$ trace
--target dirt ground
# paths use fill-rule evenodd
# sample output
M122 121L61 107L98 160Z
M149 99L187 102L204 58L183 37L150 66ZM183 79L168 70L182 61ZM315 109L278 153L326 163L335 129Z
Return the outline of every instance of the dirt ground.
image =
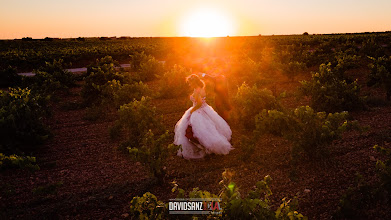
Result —
M75 219L119 219L128 217L129 203L134 196L139 196L148 191L154 194L161 200L165 201L176 196L171 191L171 182L175 180L181 188L189 191L196 187L218 194L220 189L219 182L225 169L230 169L235 172L234 181L239 187L242 195L246 195L260 179L269 174L273 179L271 187L273 194L271 198L274 206L278 206L284 197L293 198L296 194L299 198L300 212L312 219L329 219L336 210L341 196L350 186L354 186L356 173L360 173L369 182L376 182L375 163L381 156L372 149L373 145L391 141L391 106L374 107L367 111L351 113L352 117L364 126L370 126L370 130L361 134L355 130L345 133L342 139L334 142L329 148L331 157L324 161L302 161L294 166L291 162L290 144L287 140L269 135L259 141L253 154L248 158L243 158L243 153L238 144L239 135L246 133L236 125L231 125L233 132L232 142L235 149L225 156L210 155L203 159L190 161L173 155L168 161L166 183L159 185L154 184L149 176L148 171L142 164L133 161L124 153L117 149L118 143L110 140L108 131L116 117L111 113L104 119L92 122L84 119L86 109L67 110L62 106L71 102L81 102L80 87L71 88L71 94L61 96L59 102L52 104L53 116L47 120L54 136L34 153L41 169L35 172L24 170L6 170L0 173L0 200L1 218L10 219ZM191 105L187 96L179 99L156 99L152 102L163 116L164 123L171 132L186 109ZM385 207L376 206L368 211L368 219L390 219L391 215ZM299 83L283 83L279 85L279 90L293 91ZM35 189L42 186L55 188L53 193L37 193ZM288 98L282 104L292 107L304 104ZM156 82L148 83L153 90L156 86Z

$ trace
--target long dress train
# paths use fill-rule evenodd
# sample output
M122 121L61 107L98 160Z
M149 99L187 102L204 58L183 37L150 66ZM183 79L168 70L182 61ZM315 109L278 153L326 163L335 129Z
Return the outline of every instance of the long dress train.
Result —
M196 105L195 99L191 96L193 106L188 109L177 123L175 127L175 133L174 144L178 145L182 145L182 148L178 150L177 156L182 156L186 159L196 159L201 158L210 153L227 155L233 148L229 141L231 140L232 131L226 121L220 116L217 113L214 109L205 102L205 96L202 100L202 106L190 114L191 109ZM197 144L189 140L186 136L186 130L189 125L192 126L193 136L198 139L200 144Z

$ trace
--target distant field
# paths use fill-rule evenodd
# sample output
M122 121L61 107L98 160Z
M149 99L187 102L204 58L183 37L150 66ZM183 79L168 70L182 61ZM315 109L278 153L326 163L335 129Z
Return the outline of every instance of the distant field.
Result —
M140 218L139 208L152 220L161 215L163 219L171 217L165 207L144 193L151 192L163 203L184 193L186 197L214 194L223 198L224 216L228 219L276 219L277 208L284 207L281 219L300 213L311 219L390 219L391 177L391 101L391 32L381 33L203 38L132 38L128 39L92 38L0 41L0 179L0 219L99 219ZM175 124L192 104L189 98L191 92L184 78L192 73L224 74L229 82L229 100L233 107L228 122L233 132L231 143L235 149L227 155L209 155L200 160L186 160L177 156L172 146ZM206 84L206 102L215 107L214 85ZM87 67L83 73L75 74L65 69ZM33 71L36 76L22 77L16 73ZM130 64L120 69L119 64Z
M277 50L286 49L290 49L298 53L308 53L308 55L327 54L332 50L345 49L353 45L360 48L369 40L378 45L389 48L391 33L385 33L336 34L334 35L307 35L267 36L245 37L231 37L204 39L198 38L100 38L52 39L52 38L37 40L28 38L16 40L4 40L0 41L0 68L4 68L10 66L16 67L20 72L25 71L29 71L42 65L46 62L56 59L62 59L67 63L71 62L73 67L84 67L96 59L109 55L121 62L129 62L129 55L137 51L143 51L154 56L160 60L175 60L178 62L186 62L193 63L192 59L210 57L228 57L234 55L247 55L256 60L260 58L261 52L265 47L271 47Z

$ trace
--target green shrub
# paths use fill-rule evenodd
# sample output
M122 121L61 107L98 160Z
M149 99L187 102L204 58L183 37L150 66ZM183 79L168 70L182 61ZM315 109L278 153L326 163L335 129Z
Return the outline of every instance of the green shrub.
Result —
M18 85L21 83L21 75L20 77L17 73L17 69L10 66L9 67L4 69L0 69L0 88L3 87L10 87Z
M134 99L139 100L143 97L151 93L151 92L147 85L141 82L136 82L129 84L122 84L117 80L113 80L107 82L103 87L102 96L103 94L102 104L107 105L114 106L117 108L134 100Z
M139 71L141 67L142 63L144 63L148 61L149 59L153 58L153 56L145 54L143 50L141 53L136 51L134 54L130 55L131 60L130 63L131 67L133 71Z
M378 43L374 37L369 37L371 38L366 39L366 41L363 41L362 44L360 51L360 53L364 54L366 56L375 57L379 57L384 56L385 52L385 49L380 45Z
M191 70L188 69L179 65L174 65L170 70L166 71L160 79L160 81L159 92L161 97L170 98L178 97L183 96L189 94L190 90L185 80L185 78L191 74Z
M48 138L48 131L42 121L43 117L48 113L45 107L47 100L38 95L33 95L29 89L11 88L10 91L0 91L0 152L12 154L13 153L19 154L23 151L32 147L40 143L44 140Z
M355 184L353 187L349 187L346 192L342 195L340 200L339 205L333 217L341 219L347 219L368 218L366 211L375 206L379 206L384 201L388 206L391 195L391 149L376 145L373 148L378 152L379 152L386 157L385 161L378 160L376 163L377 176L379 177L379 182L373 183L375 184L370 184L364 180L363 176L357 173L355 180Z
M334 113L316 112L308 106L302 106L295 109L294 111L286 113L275 110L264 110L256 116L256 135L259 136L268 133L279 135L292 142L293 146L293 153L302 152L306 153L311 158L319 158L324 157L327 153L326 147L332 143L335 140L341 137L342 133L351 128L357 128L358 126L356 122L347 122L348 112Z
M55 92L65 89L64 90L68 89L65 86L61 85L61 83L55 79L52 75L46 72L38 71L33 71L35 72L35 76L31 77L25 77L23 81L23 86L30 88L33 93L45 95L49 98L47 99L56 98Z
M85 104L92 106L91 109L96 109L107 107L113 107L117 108L122 105L130 102L134 99L140 100L142 96L150 94L149 87L141 82L132 81L137 78L128 73L118 72L116 66L118 62L113 60L110 56L107 56L97 61L94 65L89 65L89 73L85 79L85 83L81 93ZM96 117L91 117L87 116L87 118L93 119ZM100 112L97 110L97 111L93 110L93 112ZM103 109L101 109L102 113Z
M345 51L346 52L341 52L336 55L335 57L336 63L335 67L335 71L341 72L343 73L348 70L351 69L359 67L360 56L353 54L348 53Z
M101 104L102 100L104 97L103 93L109 81L116 80L122 83L125 81L124 76L119 73L115 68L115 64L107 62L112 61L112 57L105 57L97 61L95 66L90 65L90 71L85 79L85 83L82 89L81 95L84 101L87 105Z
M127 148L132 157L148 166L153 177L156 177L159 182L163 181L165 174L165 165L167 160L171 154L177 151L179 147L173 144L168 144L172 139L167 130L164 134L157 137L153 134L151 130L148 130L144 135L139 146L131 146Z
M228 75L235 79L239 85L244 82L246 82L252 84L253 84L260 81L261 79L261 70L260 72L261 65L260 63L253 60L248 57L238 57L231 61L232 65L231 63L232 68L230 68L229 73Z
M156 78L164 73L164 64L161 63L153 57L145 61L140 64L140 67L138 71L140 77L142 81L150 81L156 79Z
M110 134L112 138L119 135L121 131L125 131L127 141L122 144L125 149L128 147L137 147L141 144L145 134L150 130L154 133L152 134L160 135L164 133L164 127L162 121L162 117L157 114L156 108L151 106L150 102L150 98L142 97L140 101L134 100L127 104L121 106L118 111L119 118L111 129Z
M130 211L131 216L135 218L136 219L144 220L153 219L159 220L163 219L167 219L170 217L167 210L168 210L167 205L157 199L155 195L154 195L149 192L147 192L141 197L135 197L131 200Z
M27 157L23 156L13 155L7 156L1 153L0 154L0 170L3 169L15 168L26 169L26 168L33 171L39 170L40 168L36 163L36 159L35 157L25 156Z
M282 65L282 73L286 75L291 81L293 81L295 77L299 74L304 72L307 68L305 63L300 62L296 61L292 61L290 62Z
M267 110L265 109L257 115L255 117L255 123L256 127L255 134L260 135L262 135L268 133L278 136L282 136L286 133L290 132L289 126L292 126L292 124L295 124L292 118L290 115L284 112L276 110Z
M271 109L280 109L281 107L279 102L279 98L276 98L270 90L266 89L259 89L255 84L253 87L249 87L246 83L243 83L238 89L236 96L234 97L235 109L236 116L240 123L247 129L251 129L255 128L255 122L254 117L260 112L264 109L270 110Z
M188 194L188 198L202 198L206 199L211 198L221 198L220 206L222 209L222 215L213 215L213 214L198 216L196 215L188 216L189 219L203 218L208 219L272 219L276 220L281 219L287 219L291 220L298 219L308 219L297 211L298 205L297 199L291 200L282 199L282 204L274 211L272 210L269 198L272 194L269 186L272 180L269 176L265 176L263 180L258 182L254 190L249 192L248 195L243 198L240 194L239 189L232 181L232 172L226 170L223 174L223 180L219 183L222 187L221 192L219 196L213 194L207 191L203 191L195 188L190 192ZM168 205L158 200L154 195L148 192L141 197L134 197L131 202L130 209L131 217L141 219L163 219L176 218L176 216L169 215ZM183 189L179 189L177 184L174 181L174 187L172 191L178 191L177 198L185 198L185 192ZM180 216L184 218L185 216Z
M341 111L349 110L360 109L364 108L364 98L360 96L360 87L357 83L357 81L352 82L348 82L342 73L337 71L333 71L330 62L328 65L322 64L319 69L319 73L312 74L312 79L309 81L302 81L301 84L300 90L302 94L311 97L311 106L318 111L334 112Z
M339 219L359 219L363 218L368 219L365 212L372 205L379 201L379 191L374 189L374 187L368 184L363 178L361 174L356 174L355 183L354 187L349 187L346 192L342 195L337 209L333 216L334 218Z
M95 63L93 63L87 66L87 76L96 71L97 67L99 67L102 71L107 72L109 72L113 70L113 68L117 67L121 67L120 66L119 62L115 60L110 56L106 56L100 59L96 59Z
M381 183L381 187L388 193L388 197L391 198L391 149L375 145L374 148L376 151L380 152L387 157L385 161L378 160L376 164L377 172L378 176L380 177Z
M281 220L290 220L295 219L299 220L303 219L303 220L308 218L305 216L297 211L296 211L298 208L298 200L299 199L295 198L292 200L287 200L286 198L282 198L282 203L276 211L275 214L276 219Z
M367 85L369 86L373 86L382 87L386 92L387 101L388 100L390 100L391 94L391 57L388 58L384 57L380 57L376 59L375 58L371 58L373 62L373 63L369 64L371 71L368 78L369 78Z
M110 136L113 138L117 137L123 131L125 131L126 141L121 144L121 148L127 149L130 154L134 159L143 163L148 166L153 177L155 177L160 182L164 181L165 171L165 164L167 159L171 154L173 152L178 150L178 147L169 143L172 138L166 130L164 133L164 128L161 117L156 113L156 108L151 106L149 98L142 97L140 101L134 100L130 103L121 106L119 110L118 109L119 118L110 130Z
M31 77L25 77L23 84L26 87L28 87L35 93L46 95L53 97L57 91L68 91L69 87L74 86L75 79L75 75L63 68L64 64L62 59L54 60L51 64L50 62L46 62L45 66L40 67L38 70L34 70L35 76Z
M63 60L62 59L56 60L55 58L52 63L48 62L45 62L45 66L40 67L37 72L45 72L49 74L64 87L67 88L73 86L74 86L75 80L75 75L69 71L65 69L65 65Z
M269 187L271 180L270 176L265 176L264 180L258 182L254 190L249 192L249 194L244 198L241 197L238 187L229 179L224 179L219 183L224 186L222 192L220 195L222 199L223 213L223 218L234 219L275 219L275 213L271 209L269 204L270 202L268 198L272 193Z
M335 55L335 53L336 52L332 51L333 46L329 44L331 43L329 42L323 42L322 44L317 47L316 47L310 51L306 52L304 57L304 61L308 67L315 66L319 65L323 63L328 62L333 59L334 59Z
M272 179L269 175L265 176L263 180L256 183L254 190L250 191L246 197L241 196L239 189L233 181L232 183L232 178L233 174L231 172L226 170L223 174L223 180L219 183L223 186L219 196L222 198L222 203L223 213L222 218L225 219L307 219L304 216L296 211L298 207L298 203L297 199L291 200L282 199L282 203L276 211L272 211L269 198L272 194L270 186Z
M240 62L238 67L236 68L239 68L235 75L239 77L240 79L241 77L241 82L255 83L259 81L260 79L260 63L257 62L249 58L247 59L245 59Z

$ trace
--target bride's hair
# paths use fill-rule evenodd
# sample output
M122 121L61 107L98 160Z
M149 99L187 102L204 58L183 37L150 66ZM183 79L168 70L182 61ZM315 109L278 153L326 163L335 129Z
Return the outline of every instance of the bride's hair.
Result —
M205 82L199 78L200 77L195 74L192 74L190 75L187 77L186 76L186 81L187 83L195 85L200 87L203 88L205 87Z

